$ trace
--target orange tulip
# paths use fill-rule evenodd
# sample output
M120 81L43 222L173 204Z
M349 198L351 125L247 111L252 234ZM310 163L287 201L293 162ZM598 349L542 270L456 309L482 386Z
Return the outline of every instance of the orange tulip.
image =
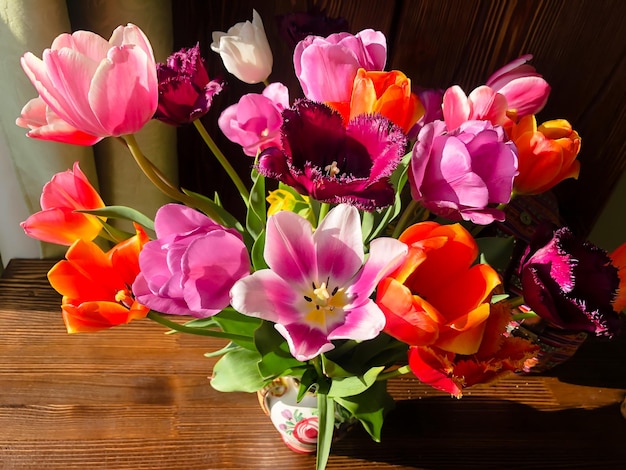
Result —
M487 321L483 339L477 353L469 356L459 355L433 347L410 347L409 352L409 365L412 371L421 381L430 385L439 390L445 391L458 398L462 397L463 389L478 384L486 384L501 378L504 374L522 370L527 361L533 361L539 347L522 338L502 335L511 319L510 308L506 303L491 304L491 312Z
M494 380L506 371L519 370L537 349L526 341L518 338L505 338L503 334L511 317L510 307L504 303L491 304L492 293L501 283L497 272L486 264L473 264L479 254L477 244L468 231L459 224L443 225L429 221L416 224L408 228L398 239L409 245L409 252L403 264L378 284L376 302L384 313L387 321L384 331L409 345L409 365L413 373L423 382L457 396L461 396L463 387Z
M101 208L105 206L100 196L79 167L78 162L74 162L73 169L58 173L44 186L40 200L42 211L33 214L25 221L20 224L27 235L38 240L68 246L78 239L90 241L97 237L103 226L96 216L79 212L76 210L88 210Z
M379 284L377 291L377 302L387 317L386 332L412 346L423 346L432 345L453 353L474 354L480 346L486 322L489 316L491 295L494 288L500 284L500 279L496 271L486 264L472 265L479 253L475 240L460 224L442 225L435 222L421 222L410 227L398 238L409 246L409 253L403 265Z
M518 150L518 168L519 174L514 181L514 192L518 194L532 195L547 191L565 179L570 178L577 179L580 171L580 163L576 158L581 148L581 139L576 131L574 131L568 121L561 119L547 121L538 127L534 115L529 115L524 117L508 131Z
M618 270L619 281L619 286L617 295L613 302L613 307L616 312L620 312L626 309L626 243L624 243L609 254L613 264Z
M407 134L424 113L424 108L416 95L411 92L411 82L401 71L368 71L360 67L354 80L351 101L347 103L326 103L341 113L345 123L361 114L381 114L403 129L404 133Z
M59 262L48 272L48 279L53 288L62 295L62 314L68 333L97 331L145 317L149 309L134 300L131 287L140 270L138 261L139 253L149 238L140 227L136 225L136 235L118 244L106 253L92 241L76 240L67 251L65 260Z

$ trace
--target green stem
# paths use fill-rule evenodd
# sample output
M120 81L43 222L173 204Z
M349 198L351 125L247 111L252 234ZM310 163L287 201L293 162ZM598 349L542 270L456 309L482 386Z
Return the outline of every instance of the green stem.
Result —
M147 315L148 318L166 327L179 332L198 335L228 339L232 341L245 341L249 342L251 338L247 336L227 333L220 331L199 328L189 327L170 320L154 311L150 311Z
M320 203L320 208L318 220L318 226L319 226L329 211L330 209L330 204L328 203Z
M409 222L413 212L419 204L416 200L412 199L410 203L406 207L401 215L401 216L397 223L392 235L393 238L398 238L406 226Z
M206 144L227 173L237 188L247 208L248 207L250 195L248 190L239 176L207 131L200 119L197 119L192 122Z
M129 134L120 138L129 150L138 166L146 176L154 185L158 189L167 196L174 200L181 202L190 207L198 209L202 211L209 217L219 223L223 223L222 217L208 205L199 200L184 193L177 188L170 182L166 178L148 158L142 152L133 134Z
M382 381L390 379L398 376L407 374L411 372L410 367L406 365L385 373L384 373L379 374L375 381Z

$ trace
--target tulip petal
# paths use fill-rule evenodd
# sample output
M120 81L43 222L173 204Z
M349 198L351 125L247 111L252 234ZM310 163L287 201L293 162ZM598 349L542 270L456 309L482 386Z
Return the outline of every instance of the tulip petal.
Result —
M317 257L317 276L320 281L329 278L333 284L344 285L353 277L363 264L363 246L359 214L354 206L342 205L337 207L326 216L313 235Z
M332 349L334 349L334 345L328 340L325 333L319 330L300 323L294 323L285 325L276 323L275 328L287 341L291 353L298 361L306 361Z
M93 109L97 110L99 121L108 134L115 136L137 132L153 116L158 104L158 94L154 92L158 87L156 68L152 69L152 64L149 58L143 50L129 46L124 46L120 48L113 48L109 52L106 60L101 62L94 74L88 94L89 103ZM145 74L137 76L137 70L146 70Z
M294 289L292 285L274 272L270 270L260 270L237 281L230 291L231 303L232 307L243 314L263 319L277 323L292 323L299 320L301 316L299 308L306 302Z
M318 280L318 268L311 224L306 220L294 213L286 211L281 211L268 219L266 231L266 242L264 252L264 257L269 267L283 278L288 279L296 285L303 286L308 286L312 280Z
M220 312L229 302L229 292L234 282L250 272L249 256L245 246L238 237L223 231L213 231L192 241L182 257L183 289L184 298L194 316L203 317L213 315Z
M370 300L358 308L351 308L349 312L346 316L343 324L332 330L328 336L328 340L343 339L352 339L358 341L363 341L375 338L385 326L385 317L383 313L377 305Z

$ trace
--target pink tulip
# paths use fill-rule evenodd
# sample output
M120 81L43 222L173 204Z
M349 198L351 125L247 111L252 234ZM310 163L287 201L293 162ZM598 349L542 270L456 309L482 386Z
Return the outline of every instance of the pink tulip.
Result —
M109 41L94 33L87 31L78 31L71 34L63 33L56 38L49 49L44 50L41 60L28 51L21 59L23 69L39 93L41 98L57 116L78 131L100 138L130 134L140 130L154 114L158 101L158 85L155 60L149 40L137 26L129 24L115 29ZM70 143L85 144L81 138L72 139L69 132L68 136ZM38 137L43 138L59 134L41 132Z
M250 272L249 256L241 236L236 230L223 227L212 220L202 213L180 204L166 204L159 209L155 217L155 228L157 239L147 243L139 255L140 272L131 288L137 301L151 309L167 314L182 315L189 315L202 318L217 314L229 304L229 291L235 282Z
M536 72L535 68L525 63L532 59L532 55L528 54L520 57L494 72L487 80L486 85L506 98L507 102L507 109L514 112L520 118L526 115L535 114L542 110L547 101L550 91L550 87L540 74Z
M100 232L102 225L96 216L79 212L76 210L88 210L105 207L102 199L81 170L77 161L73 166L73 170L58 173L44 186L40 201L42 211L33 214L25 221L20 224L27 235L38 240L68 246L72 244L78 239L89 241L93 240Z
M281 147L280 129L283 122L282 111L289 107L289 97L287 87L280 83L272 83L265 88L261 94L252 93L242 96L238 102L224 110L218 120L219 127L229 140L242 146L245 154L249 156L256 156L258 152L270 147Z
M281 211L268 218L264 256L269 268L258 270L234 283L230 293L232 307L243 314L274 322L276 330L286 339L291 353L297 360L306 361L334 348L333 340L350 339L361 341L376 338L385 325L385 315L370 297L378 283L403 262L408 250L405 244L393 238L379 237L371 243L368 258L364 255L359 211L355 207L341 204L331 209L315 231L307 220L292 212Z
M502 127L493 125L487 121L466 121L459 128L448 130L443 121L435 121L424 126L420 132L412 152L409 174L412 197L433 213L453 221L465 220L482 225L504 220L506 214L496 206L506 203L510 200L513 181L517 173L517 157L515 145L507 139Z
M486 86L481 86L472 91L468 97L460 87L455 85L447 89L444 93L442 107L444 120L448 129L453 130L457 128L466 121L475 120L484 120L489 121L494 125L503 125L506 121L507 102L505 97Z
M29 101L23 108L21 112L21 116L15 121L18 126L30 129L27 135L32 138L79 145L93 145L102 139L102 137L94 136L83 132L73 127L61 118L44 103L40 96Z
M352 93L353 85L358 69L363 68L367 71L381 71L385 68L387 48L385 34L370 29L366 29L354 35L347 33L336 33L324 38L316 36L310 36L297 44L294 53L294 68L304 93L305 97L313 101L330 102L349 102Z

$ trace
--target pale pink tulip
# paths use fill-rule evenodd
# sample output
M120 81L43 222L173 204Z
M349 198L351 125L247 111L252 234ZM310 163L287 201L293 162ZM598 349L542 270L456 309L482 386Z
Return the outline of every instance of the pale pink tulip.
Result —
M532 114L537 114L546 104L550 91L550 87L540 74L536 72L535 68L526 63L534 57L529 54L522 56L499 69L488 78L486 85L506 98L507 102L507 109L516 114L518 118Z
M489 121L494 125L503 125L506 121L507 102L505 97L486 86L481 86L472 91L468 97L459 86L455 85L447 89L444 93L442 107L444 120L448 129L453 130L457 128L466 121L475 120L484 120Z
M23 108L21 112L21 116L17 118L16 123L18 126L30 129L27 135L32 138L47 140L78 145L93 145L102 139L102 137L94 136L83 132L73 127L61 118L44 103L40 96L29 101Z
M73 169L58 173L44 186L40 200L42 211L33 214L25 221L20 224L27 235L38 240L68 246L78 239L89 241L93 240L102 229L102 225L96 216L79 212L77 210L88 210L102 208L104 204L100 196L80 169L78 162L74 162Z
M23 69L39 93L41 98L60 119L79 131L100 138L134 133L142 128L153 116L158 102L158 85L155 60L149 40L137 26L129 24L115 29L109 41L94 33L87 31L78 31L71 34L63 33L54 40L50 48L43 51L42 60L28 51L21 59ZM80 138L70 143L84 144ZM40 137L58 135L41 133Z

